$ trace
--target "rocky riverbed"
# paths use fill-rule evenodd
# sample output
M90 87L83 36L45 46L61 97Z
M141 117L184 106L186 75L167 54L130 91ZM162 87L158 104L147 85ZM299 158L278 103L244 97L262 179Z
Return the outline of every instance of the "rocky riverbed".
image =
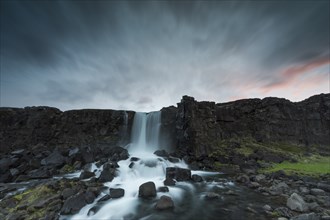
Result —
M153 216L159 219L190 219L194 217L201 219L260 219L330 219L330 194L329 175L325 175L318 178L295 176L288 176L282 171L266 174L258 174L258 170L247 170L233 174L214 173L205 176L202 171L192 171L188 169L173 166L166 169L166 174L163 178L163 186L157 188L153 182L147 182L138 186L138 197L137 212L126 215L125 219L133 219ZM0 207L1 219L69 219L71 215L79 213L81 209L89 205L87 216L94 216L106 202L118 200L126 193L124 189L107 187L104 183L110 182L117 176L118 162L129 159L133 165L140 158L130 157L126 149L115 147L110 156L105 154L95 163L87 163L80 158L81 151L73 148L65 154L55 150L41 160L39 165L34 167L26 165L33 159L32 153L24 150L15 151L0 160L2 176L11 176L0 187L1 198ZM177 162L180 160L163 151L157 153L165 161ZM175 197L177 191L183 193L179 199Z

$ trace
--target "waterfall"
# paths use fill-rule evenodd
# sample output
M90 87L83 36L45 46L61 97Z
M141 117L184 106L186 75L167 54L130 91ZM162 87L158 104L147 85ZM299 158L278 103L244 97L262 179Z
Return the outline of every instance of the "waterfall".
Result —
M156 112L144 113L139 112L135 113L133 125L132 130L132 140L129 149L131 153L152 153L159 148L159 140L161 121L161 111Z
M123 111L123 124L121 128L120 129L121 138L119 142L118 143L119 146L124 147L127 145L128 141L128 136L129 138L128 131L128 115L127 111Z
M112 199L107 202L99 204L100 207L97 213L90 215L88 214L90 209L94 206L98 206L98 202L94 200L94 203L87 205L77 214L71 217L71 220L90 219L125 219L125 216L133 216L141 211L137 208L145 202L139 198L138 195L139 186L148 181L154 182L157 188L165 185L164 183L166 167L175 167L187 168L187 165L181 160L175 163L169 161L153 154L155 150L159 149L159 143L161 120L161 111L145 113L135 113L131 134L131 143L127 146L131 157L126 160L122 160L118 162L117 174L115 178L110 182L105 183L104 185L110 188L120 188L124 189L125 193L123 197L119 199ZM183 189L172 187L167 194L174 198L182 198ZM97 199L101 199L106 193L103 192Z

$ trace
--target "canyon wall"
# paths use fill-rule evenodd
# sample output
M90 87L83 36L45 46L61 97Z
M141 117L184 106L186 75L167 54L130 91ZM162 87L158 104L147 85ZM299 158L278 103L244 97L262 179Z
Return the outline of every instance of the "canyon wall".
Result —
M169 147L179 156L194 156L198 157L208 155L214 151L214 143L221 140L248 137L261 143L274 142L295 144L303 146L330 146L330 94L320 94L309 98L301 102L294 103L282 98L249 99L217 104L213 102L198 102L191 97L184 96L177 107L172 106L162 109L162 123L160 145L165 148ZM124 146L129 142L134 113L130 111L100 110L73 110L63 112L55 108L45 107L27 107L25 108L0 108L0 153L7 153L17 149L26 148L30 149L47 148L67 148L81 146L92 148L96 146Z

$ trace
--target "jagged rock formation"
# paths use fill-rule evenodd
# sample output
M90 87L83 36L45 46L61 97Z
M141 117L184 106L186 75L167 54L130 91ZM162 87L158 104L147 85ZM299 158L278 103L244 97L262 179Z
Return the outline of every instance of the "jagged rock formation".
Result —
M208 155L214 150L214 143L220 140L233 138L250 137L261 143L274 142L281 142L308 146L315 145L330 146L330 94L321 94L309 98L301 102L294 103L282 98L249 99L217 104L213 102L198 102L191 97L184 96L177 107L172 106L162 109L161 146L172 146L172 150L175 150L178 156L183 157L187 155L197 157ZM51 151L56 147L68 149L75 146L92 148L106 146L115 146L121 143L128 143L134 115L133 111L97 110L75 110L63 112L55 108L45 107L28 107L23 109L17 108L0 108L0 153L8 153L16 149L26 148L31 149L47 148ZM126 117L127 125L123 125Z
M175 123L176 129L177 151L180 156L189 155L198 157L209 154L213 151L214 143L218 140L247 137L252 138L261 143L267 143L271 142L286 143L307 146L315 145L322 146L330 146L330 94L320 94L309 98L303 101L294 103L288 100L279 98L250 99L240 100L232 102L216 104L213 102L196 102L193 97L184 96L178 105Z
M115 146L121 143L128 142L132 120L135 112L127 111L128 112L111 110L92 110L88 109L82 110L74 110L62 112L59 109L47 107L27 107L25 108L0 108L0 153L7 153L16 149L32 149L37 150L40 148L47 148L51 151L56 147L62 148L79 147L91 147L98 146L102 148L102 145L111 146ZM127 117L128 126L125 126L125 117Z

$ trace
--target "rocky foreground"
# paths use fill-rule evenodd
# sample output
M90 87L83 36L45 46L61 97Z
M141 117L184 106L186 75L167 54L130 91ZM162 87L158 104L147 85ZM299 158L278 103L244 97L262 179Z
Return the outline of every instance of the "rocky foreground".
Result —
M254 219L258 216L265 219L330 219L330 167L326 173L313 175L296 172L288 172L284 170L272 171L270 167L288 161L292 163L317 155L330 157L330 94L321 94L297 103L293 103L287 100L274 98L241 100L234 102L219 104L211 102L198 102L190 97L184 97L177 107L162 108L162 146L172 147L172 152L160 151L154 153L174 163L180 158L184 159L192 170L203 170L218 171L229 174L225 177L247 190L251 190L270 199L275 202L263 204L261 208L254 205L255 201L248 201L246 207L247 219ZM117 162L130 158L127 150L121 147L128 143L134 112L128 111L100 110L79 110L63 112L55 108L43 107L32 107L23 109L7 108L0 108L0 219L58 219L60 214L64 215L77 213L82 207L95 201L102 191L108 194L98 202L119 198L125 194L125 190L118 188L106 189L103 182L112 181L116 174ZM190 170L174 168L168 168L164 181L165 187L156 189L151 181L139 186L139 194L142 199L150 197L154 198L155 194L167 191L166 186L170 186L179 181L199 182L206 180L199 176L191 175ZM220 192L209 190L204 196L209 203L221 199L221 193L234 198L239 197L239 192L232 191ZM165 196L156 202L155 209L159 210L175 208L171 197ZM78 178L69 178L63 176L78 171L82 171ZM92 165L94 161L97 167L104 166L101 173L94 172ZM132 167L139 158L132 158ZM89 212L97 212L97 206Z

